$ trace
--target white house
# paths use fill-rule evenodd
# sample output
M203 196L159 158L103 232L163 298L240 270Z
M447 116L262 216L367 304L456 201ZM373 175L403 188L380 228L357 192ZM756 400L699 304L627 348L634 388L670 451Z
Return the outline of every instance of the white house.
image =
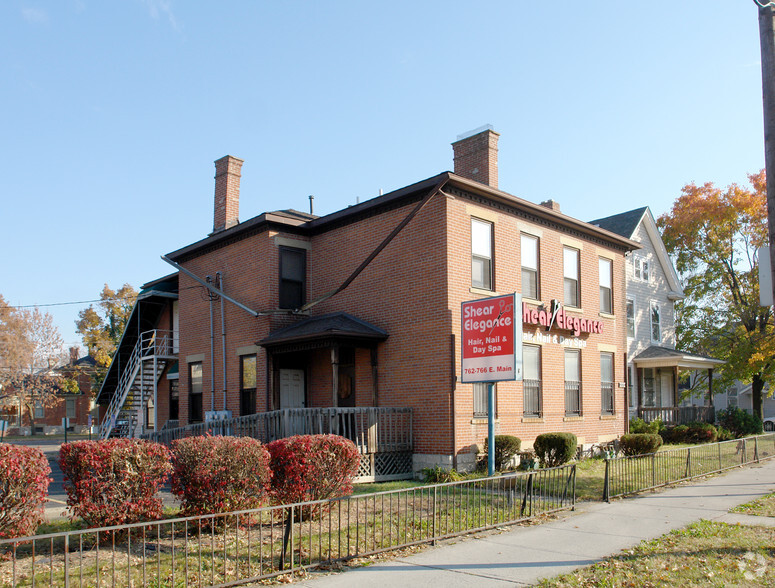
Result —
M694 420L714 421L712 395L704 394L706 406L688 406L682 401L679 386L679 370L707 370L707 384L712 391L712 372L722 361L677 350L675 328L675 302L685 297L678 276L669 257L652 213L647 206L590 222L592 224L640 243L641 249L628 254L626 281L627 327L628 346L627 369L631 417L640 417L647 421L660 418L665 422L686 422Z

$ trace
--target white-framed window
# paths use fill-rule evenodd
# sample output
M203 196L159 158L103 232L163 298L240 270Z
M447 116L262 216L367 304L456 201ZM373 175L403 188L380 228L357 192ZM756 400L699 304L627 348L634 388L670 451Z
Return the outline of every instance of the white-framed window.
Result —
M660 305L652 300L650 307L651 329L651 337L653 342L660 342L662 338L661 335L661 316Z
M537 237L531 235L521 234L521 267L522 295L535 300L539 300L539 286L538 282L539 274L538 270L539 258L539 241Z
M612 279L612 260L600 257L599 260L599 277L600 299L600 313L613 314L613 302Z
M42 403L41 403L37 401L35 402L34 413L34 418L37 419L41 419L45 418L45 409Z
M539 417L542 415L541 378L541 350L540 346L532 345L523 345L523 415L530 417Z
M615 413L614 390L614 354L609 352L602 352L600 356L601 376L601 413L610 415Z
M649 282L651 275L650 265L648 261L642 257L634 254L633 259L634 277L636 281Z
M76 400L69 397L66 401L66 417L69 419L76 419Z
M631 338L635 338L635 303L633 299L629 298L626 301L626 318L627 336Z
M493 290L493 223L474 218L471 218L471 227L472 275L472 287L489 290Z
M581 389L581 355L579 350L569 349L565 349L564 355L565 399L565 412L566 416L579 416L582 414Z
M738 390L736 385L728 387L727 394L727 407L738 407Z
M579 265L579 250L573 248L563 247L564 302L565 306L580 308Z
M473 416L476 418L488 418L488 383L473 383ZM496 415L497 413L497 387L494 391L495 397Z

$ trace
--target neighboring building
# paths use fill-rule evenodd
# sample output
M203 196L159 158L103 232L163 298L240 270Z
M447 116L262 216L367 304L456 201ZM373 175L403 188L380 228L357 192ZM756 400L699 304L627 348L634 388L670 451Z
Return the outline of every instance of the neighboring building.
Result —
M447 172L322 217L291 210L270 212L239 222L239 189L242 161L230 156L216 161L214 229L208 237L166 255L179 272L144 285L99 395L104 415L102 434L137 435L154 431L166 438L209 429L207 423L230 416L228 432L272 437L269 423L305 422L307 427L332 427L356 439L363 454L395 451L409 440L411 472L433 464L464 469L474 466L477 449L487 435L486 385L459 383L461 356L461 305L464 301L513 292L522 293L524 381L496 384L496 433L517 435L528 448L542 431L571 431L583 446L613 440L624 432L626 413L626 255L640 246L628 238L562 214L556 201L535 204L498 190L497 134L488 128L454 142L454 173ZM552 309L561 311L548 331Z
M19 407L17 402L11 401L0 407L0 419L8 421L8 434L29 435L34 421L35 434L63 434L62 418L70 418L68 431L80 433L88 433L89 415L94 416L94 425L98 425L95 401L91 394L91 375L96 364L93 358L89 356L78 358L78 348L70 348L70 362L55 371L62 377L73 378L77 381L80 392L76 394L58 393L56 402L48 406L39 405L34 408L34 419L30 419L29 412L26 407Z
M630 393L630 415L650 421L658 417L667 422L681 422L700 419L713 420L712 408L705 410L689 408L694 404L690 398L682 398L680 376L681 371L695 372L703 369L701 379L707 390L700 394L700 405L712 406L712 395L707 392L708 386L712 386L712 372L722 361L676 350L675 319L675 302L684 296L677 274L669 257L650 209L643 207L623 213L592 221L592 224L623 236L641 244L642 248L629 254L626 266L626 325L628 345L627 356L628 386Z

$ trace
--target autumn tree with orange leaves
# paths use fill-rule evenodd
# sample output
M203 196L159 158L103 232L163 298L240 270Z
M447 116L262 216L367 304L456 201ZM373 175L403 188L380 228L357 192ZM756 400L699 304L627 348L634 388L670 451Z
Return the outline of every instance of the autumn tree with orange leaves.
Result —
M721 385L730 384L736 380L752 384L754 414L761 418L764 384L770 384L770 395L775 387L775 332L772 307L759 307L758 248L768 243L765 171L749 175L750 188L733 184L722 190L711 183L686 185L669 213L662 215L658 220L666 247L681 278L686 298L677 304L677 334L679 347L698 353L720 358L728 362L720 369Z

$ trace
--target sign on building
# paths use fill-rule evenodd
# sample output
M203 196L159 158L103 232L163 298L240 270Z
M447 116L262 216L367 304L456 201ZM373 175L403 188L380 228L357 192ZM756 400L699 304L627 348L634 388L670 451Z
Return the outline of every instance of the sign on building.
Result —
M462 375L461 379L462 383L490 382L522 379L522 325L520 313L521 299L521 294L510 294L471 301L463 302L461 307L462 327Z

